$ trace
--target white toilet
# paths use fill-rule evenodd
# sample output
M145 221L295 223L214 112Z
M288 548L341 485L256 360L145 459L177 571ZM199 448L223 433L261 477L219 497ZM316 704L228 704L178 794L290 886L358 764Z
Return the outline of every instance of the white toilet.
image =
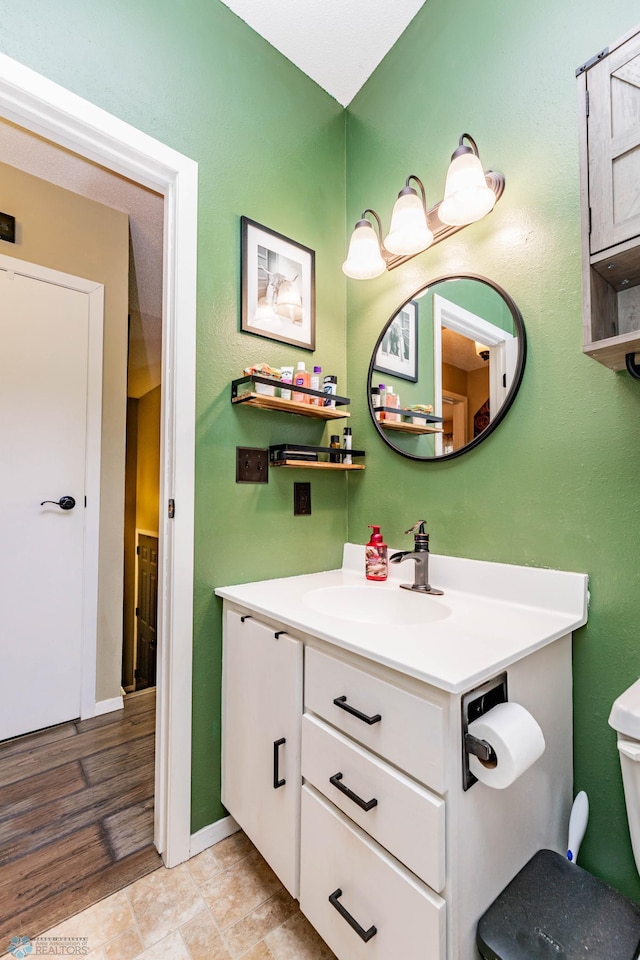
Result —
M640 679L618 697L612 707L609 718L609 724L617 731L618 737L617 743L620 759L623 781L628 822L633 851L637 867L640 873Z

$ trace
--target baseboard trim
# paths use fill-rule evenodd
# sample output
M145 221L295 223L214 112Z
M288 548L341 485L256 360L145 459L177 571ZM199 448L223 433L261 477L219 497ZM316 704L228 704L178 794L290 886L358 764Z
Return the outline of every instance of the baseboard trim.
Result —
M124 709L124 703L122 695L116 697L101 701L95 703L95 716L99 716L114 711Z
M190 836L190 857L193 857L202 852L212 845L222 840L236 832L241 828L231 816L227 816L203 828Z

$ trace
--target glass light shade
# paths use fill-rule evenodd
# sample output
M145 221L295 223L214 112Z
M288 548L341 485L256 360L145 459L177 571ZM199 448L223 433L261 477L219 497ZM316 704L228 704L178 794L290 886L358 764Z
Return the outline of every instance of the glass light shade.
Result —
M412 190L399 196L394 206L389 233L384 241L385 248L394 255L411 256L428 248L434 240L433 235L428 226L424 207L418 195Z
M346 276L355 279L369 279L374 278L382 274L386 268L385 262L381 255L379 239L371 224L366 220L360 220L356 226L351 237L347 258L342 265L342 269Z
M447 174L444 198L436 213L443 223L454 226L462 226L480 219L492 210L496 200L494 192L488 187L480 160L472 151L461 154L452 160Z
M300 292L295 281L284 280L280 285L277 291L276 298L276 304L283 306L301 306L302 304Z

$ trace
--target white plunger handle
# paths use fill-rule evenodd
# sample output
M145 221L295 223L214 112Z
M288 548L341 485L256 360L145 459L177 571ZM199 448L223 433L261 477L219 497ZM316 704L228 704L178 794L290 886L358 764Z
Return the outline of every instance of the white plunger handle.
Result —
M582 790L577 795L574 801L570 815L568 836L567 859L571 862L576 863L580 846L586 831L589 812L589 806L587 794Z

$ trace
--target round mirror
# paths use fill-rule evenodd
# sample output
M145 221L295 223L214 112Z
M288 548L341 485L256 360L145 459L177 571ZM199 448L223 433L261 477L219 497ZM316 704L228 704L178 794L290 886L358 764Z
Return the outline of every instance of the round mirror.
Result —
M417 460L438 460L451 459L473 448L492 432L508 411L520 386L526 358L526 335L521 314L511 297L495 283L481 276L461 275L440 278L420 289L395 311L383 329L375 346L369 368L369 410L376 428L386 443L403 456Z

